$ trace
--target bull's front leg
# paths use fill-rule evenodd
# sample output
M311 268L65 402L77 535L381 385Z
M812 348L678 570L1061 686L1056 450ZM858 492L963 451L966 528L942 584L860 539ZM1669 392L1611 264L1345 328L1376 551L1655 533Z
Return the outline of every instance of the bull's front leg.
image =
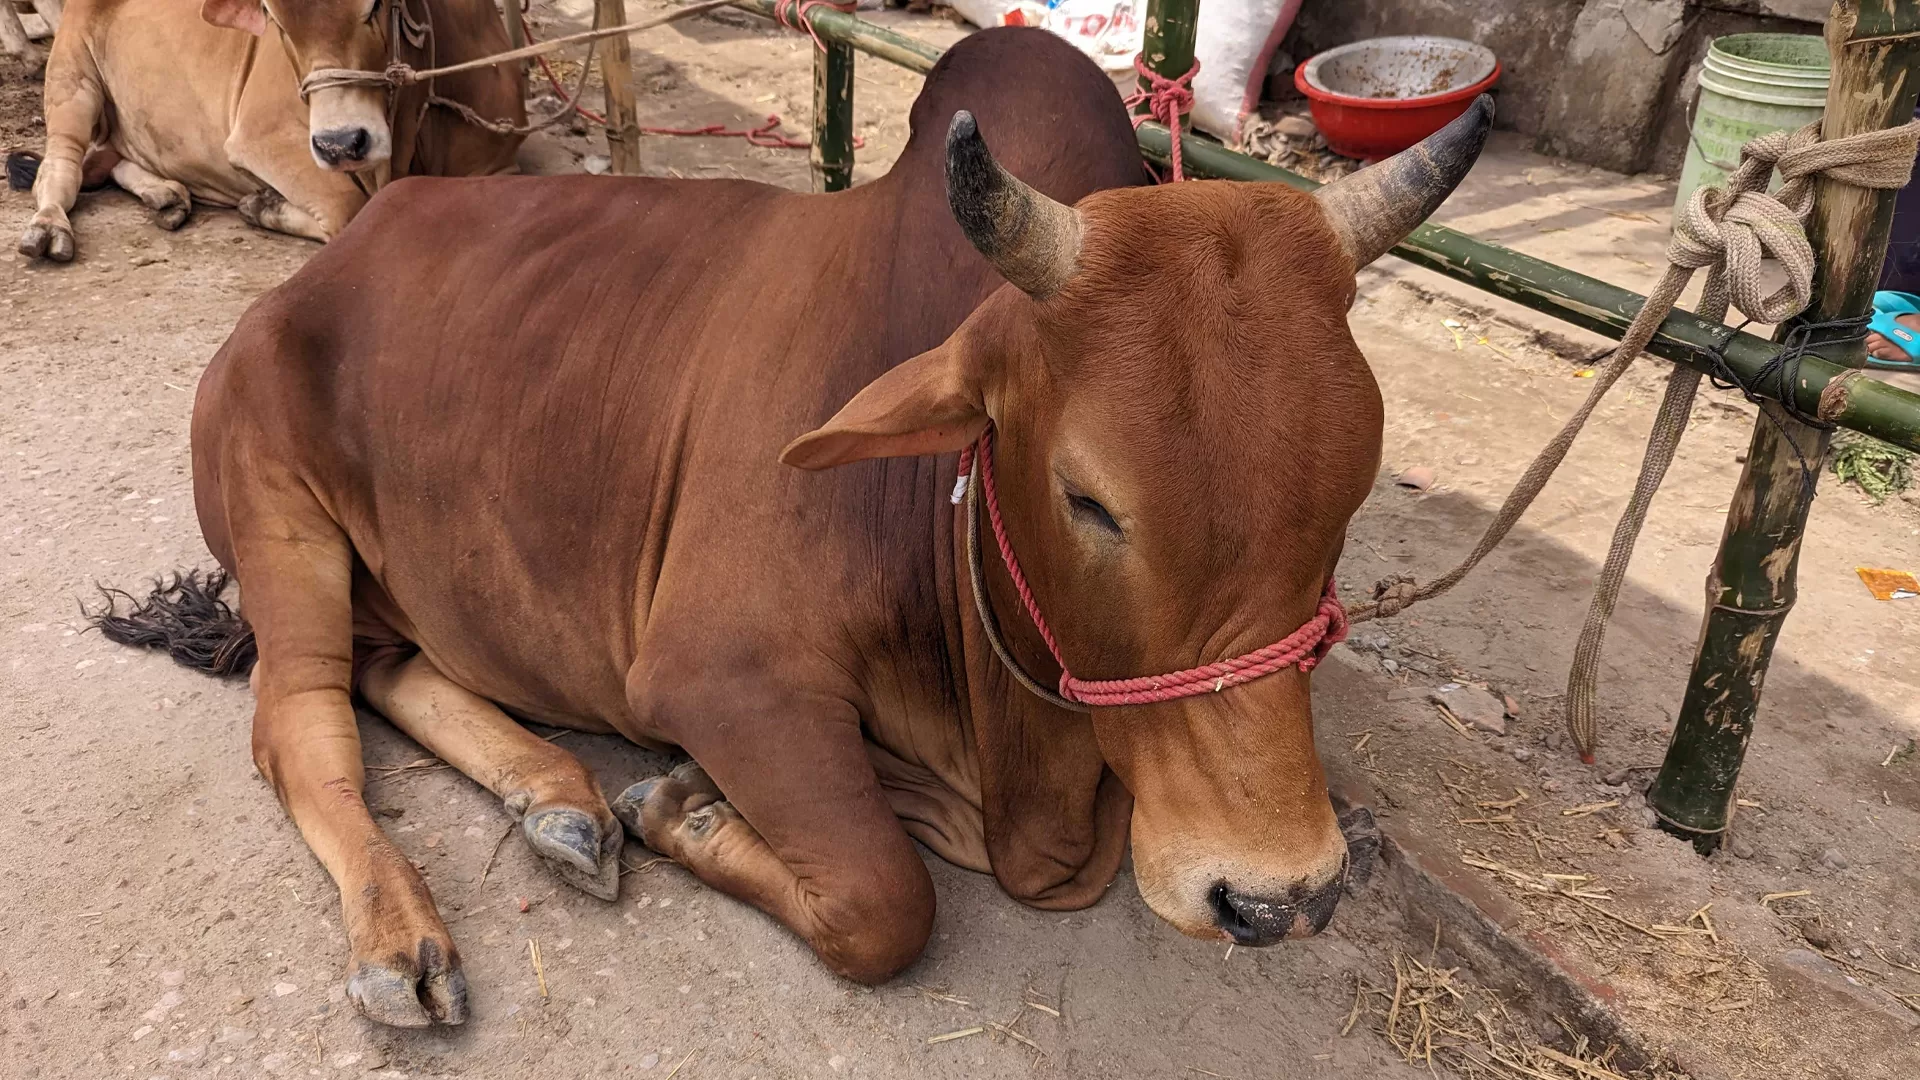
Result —
M689 681L701 702L664 708L652 701L635 710L663 721L663 728L696 759L669 774L636 783L614 801L614 811L642 843L686 867L706 884L764 910L806 940L828 968L864 984L885 981L919 958L930 933L935 904L930 874L886 800L867 756L857 714L846 701L825 701L767 687L748 687L724 676Z
M339 233L368 199L349 174L324 170L316 163L309 148L310 136L304 109L290 108L291 91L279 87L259 89L250 82L244 93L225 149L231 167L260 183L260 189L240 200L237 208L243 219L257 227L327 243Z

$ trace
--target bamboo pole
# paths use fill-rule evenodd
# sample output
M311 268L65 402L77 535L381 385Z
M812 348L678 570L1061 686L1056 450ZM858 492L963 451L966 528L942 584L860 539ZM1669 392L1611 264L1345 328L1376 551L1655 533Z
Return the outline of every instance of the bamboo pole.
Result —
M841 191L851 186L854 161L853 102L854 55L852 47L843 41L829 41L823 38L824 47L815 49L813 71L813 116L809 155L813 188L817 192Z
M1187 74L1195 62L1195 41L1199 0L1149 0L1144 22L1142 54L1145 65L1164 79L1176 79ZM1137 80L1141 92L1152 88L1144 75ZM1146 114L1149 110L1148 102L1143 101L1134 108L1137 113Z
M926 74L939 59L944 50L879 26L853 15L826 8L817 8L809 11L808 20L823 41L845 43L854 49L922 75ZM770 19L775 18L775 0L735 0L735 6Z
M1670 747L1648 799L1667 831L1691 840L1702 855L1717 849L1730 822L1737 784L1772 650L1795 597L1798 552L1831 433L1801 424L1770 401L1757 423L1707 586L1709 606ZM1915 0L1838 0L1826 26L1833 70L1821 134L1829 140L1903 124L1913 116L1920 84L1913 76L1920 54L1920 3ZM1812 322L1866 315L1886 252L1896 191L1856 188L1823 177L1817 183L1807 231L1818 258L1812 306L1794 322ZM1830 357L1852 367L1865 366L1864 346L1858 341L1829 352Z
M630 42L626 35L616 35L600 42L598 47L605 94L606 135L611 172L617 174L635 174L640 171L638 150L640 138L637 121L637 107L632 79ZM595 27L614 27L627 23L625 0L595 0Z

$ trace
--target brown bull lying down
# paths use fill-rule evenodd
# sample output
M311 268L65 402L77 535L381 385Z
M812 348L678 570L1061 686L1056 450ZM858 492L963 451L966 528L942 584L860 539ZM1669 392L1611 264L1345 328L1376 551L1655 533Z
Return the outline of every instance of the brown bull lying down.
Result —
M210 549L239 580L258 651L254 759L340 888L359 1008L391 1025L462 1020L459 955L420 878L366 811L353 694L504 801L536 851L589 893L616 896L623 822L641 842L785 923L846 977L883 981L917 958L929 935L936 899L911 837L1041 909L1080 909L1101 897L1131 840L1140 891L1155 911L1186 933L1259 945L1321 929L1340 891L1346 855L1312 743L1307 676L1293 667L1231 690L1143 707L1064 711L1021 689L988 649L969 589L951 455L991 423L1004 523L1073 669L1095 679L1183 667L1274 641L1311 616L1378 465L1382 401L1345 322L1355 275L1437 206L1477 155L1491 116L1485 99L1428 144L1309 196L1278 185L1195 182L1145 189L1131 129L1106 77L1072 47L1039 30L992 29L961 42L934 69L912 111L913 138L887 177L840 195L801 195L750 182L572 178L409 181L382 193L348 232L250 310L202 379L192 428L197 509ZM583 765L514 718L683 748L694 761L608 801ZM1046 682L1059 674L996 560L987 598L1019 663Z
M406 88L390 98L384 89L355 86L317 89L303 102L300 84L316 68L382 70L394 59L425 67L479 58L510 48L501 19L490 0L203 0L196 14L192 0L68 0L49 56L45 81L46 153L32 182L37 210L17 246L27 257L71 261L76 248L68 213L80 189L112 180L150 207L160 228L177 229L195 201L237 208L250 224L321 241L331 240L367 202L367 192L394 178L410 175L464 176L510 171L521 139L470 125L446 108L427 108L429 92L464 103L485 118L524 122L525 75L519 64L495 65ZM24 155L8 160L10 181L24 187L34 169Z

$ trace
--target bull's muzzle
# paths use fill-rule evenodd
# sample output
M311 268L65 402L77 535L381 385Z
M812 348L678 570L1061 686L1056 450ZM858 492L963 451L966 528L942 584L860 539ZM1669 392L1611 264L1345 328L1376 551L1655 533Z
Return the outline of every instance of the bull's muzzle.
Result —
M1225 882L1218 883L1209 891L1208 900L1219 929L1240 946L1267 946L1288 938L1304 938L1318 933L1327 926L1338 903L1345 877L1344 870L1327 883L1317 886L1295 886L1282 895L1264 896L1238 892Z
M366 127L357 125L330 129L314 133L311 137L312 154L323 167L341 171L351 171L367 166L376 141L373 134Z

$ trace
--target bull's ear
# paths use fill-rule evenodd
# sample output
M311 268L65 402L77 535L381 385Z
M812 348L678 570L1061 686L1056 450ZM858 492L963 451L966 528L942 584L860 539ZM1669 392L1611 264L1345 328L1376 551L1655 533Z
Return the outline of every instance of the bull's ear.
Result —
M266 16L262 0L202 0L202 17L205 22L215 26L244 30L257 36L265 33L267 26Z
M781 452L781 463L816 471L865 459L930 455L957 450L976 440L988 424L980 381L959 334L953 340L900 364L869 384L823 426L794 440Z

